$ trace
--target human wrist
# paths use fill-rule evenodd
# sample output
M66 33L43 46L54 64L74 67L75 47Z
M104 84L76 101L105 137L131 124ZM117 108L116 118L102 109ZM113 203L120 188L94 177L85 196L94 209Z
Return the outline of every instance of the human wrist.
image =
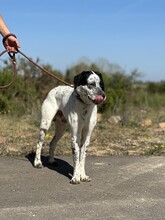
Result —
M14 34L9 32L9 33L3 36L2 42L5 47L5 41L6 41L8 37L12 36L16 38L17 40L17 38Z
M10 34L10 31L7 29L3 30L5 29L1 30L1 34L3 38L4 37L9 34Z

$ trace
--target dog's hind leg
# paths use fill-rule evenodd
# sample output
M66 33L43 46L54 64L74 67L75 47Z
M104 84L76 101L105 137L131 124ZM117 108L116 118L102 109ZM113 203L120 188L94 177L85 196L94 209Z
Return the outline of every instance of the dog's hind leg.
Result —
M34 163L34 167L38 168L42 168L41 155L42 146L44 142L46 131L44 129L40 129L39 138L39 140L37 144L36 153Z
M62 118L58 119L58 117L55 122L56 131L54 136L50 144L49 149L49 163L52 164L56 164L56 162L54 158L54 153L57 143L61 137L62 137L64 133L66 128L66 124L67 124L65 120L62 120Z
M42 168L41 156L41 152L45 137L46 132L47 132L50 127L52 121L58 109L56 103L55 99L52 98L48 96L43 103L42 108L42 116L41 123L40 127L39 140L37 144L36 154L34 162L34 167L38 168Z

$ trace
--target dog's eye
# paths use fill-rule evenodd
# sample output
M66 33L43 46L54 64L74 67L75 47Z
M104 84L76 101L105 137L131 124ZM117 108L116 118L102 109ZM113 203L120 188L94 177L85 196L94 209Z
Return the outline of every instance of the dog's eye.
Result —
M91 89L94 87L96 87L96 83L94 82L88 84L88 88Z

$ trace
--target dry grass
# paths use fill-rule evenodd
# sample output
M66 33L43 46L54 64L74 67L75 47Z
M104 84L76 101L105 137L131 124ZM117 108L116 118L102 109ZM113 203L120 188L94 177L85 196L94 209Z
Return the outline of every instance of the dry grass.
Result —
M99 155L97 156L106 155L165 155L165 129L158 126L158 124L151 124L153 125L148 127L142 126L122 126L119 124L110 124L107 122L103 123L98 123L92 135L90 147L88 149L88 155ZM29 154L35 151L38 138L38 133L39 129L32 120L31 118L27 117L19 118L15 118L1 115L0 118L0 155L11 155L24 156ZM71 155L70 142L70 133L66 132L63 138L60 140L56 150L56 155ZM52 127L46 137L46 141L43 150L43 154L48 154L48 146L51 139L53 135L53 129Z

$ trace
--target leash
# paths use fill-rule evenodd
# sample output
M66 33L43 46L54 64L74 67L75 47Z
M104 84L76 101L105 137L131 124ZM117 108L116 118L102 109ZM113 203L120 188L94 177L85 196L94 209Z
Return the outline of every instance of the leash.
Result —
M21 53L20 54L24 57L30 62L34 65L36 66L42 71L46 73L51 77L56 80L62 83L63 84L67 85L71 87L74 87L74 85L67 82L56 76L50 72L39 65L30 58L24 54L24 53L17 49L17 53ZM0 89L8 88L8 87L12 85L15 80L17 76L16 61L15 55L16 53L10 53L6 50L5 50L0 53L0 57L4 54L8 52L9 55L13 63L13 77L10 83L9 83L5 85L0 85ZM9 34L3 38L3 43L5 47L4 41L5 43L6 38L10 36L15 36L16 38L16 36L12 34Z
M19 53L23 56L29 61L36 66L41 70L46 73L50 76L63 84L67 85L71 87L74 87L74 85L67 82L56 76L50 72L39 65L27 56L22 52L19 50L17 50L18 52Z
M12 53L8 53L11 59L12 59L13 65L13 75L12 79L8 84L4 85L0 85L0 89L4 89L7 88L12 85L14 81L15 81L17 76L16 65L15 53L11 54ZM5 50L0 53L0 57L4 54L8 52L9 51Z

